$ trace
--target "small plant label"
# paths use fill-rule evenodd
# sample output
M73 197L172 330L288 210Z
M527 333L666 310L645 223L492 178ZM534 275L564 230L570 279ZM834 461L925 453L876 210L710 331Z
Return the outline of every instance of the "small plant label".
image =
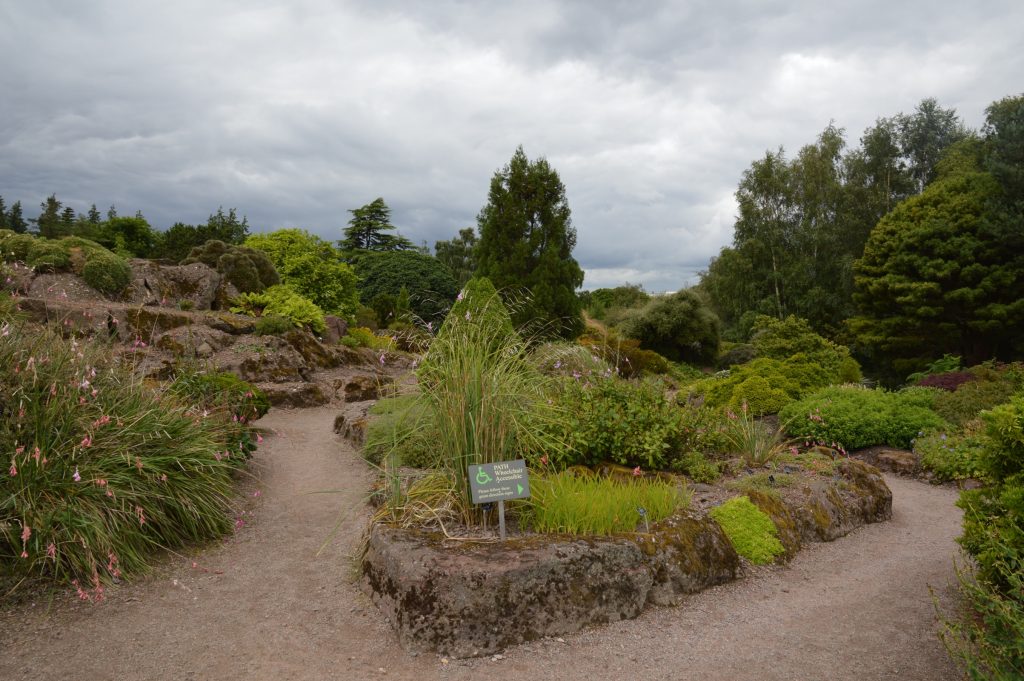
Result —
M524 460L515 460L481 465L469 465L468 470L472 502L478 504L515 499L528 498L530 494L529 482L526 464Z

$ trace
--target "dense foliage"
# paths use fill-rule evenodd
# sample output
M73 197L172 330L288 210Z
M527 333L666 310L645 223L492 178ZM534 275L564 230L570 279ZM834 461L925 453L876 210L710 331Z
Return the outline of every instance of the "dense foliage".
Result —
M832 444L850 450L876 445L909 448L915 438L927 430L945 426L945 422L929 408L933 396L925 392L892 392L847 386L827 388L812 394L806 398L787 405L778 413L788 432L795 437Z
M1024 237L1019 225L999 223L987 211L987 206L999 195L1000 187L990 173L971 172L933 183L920 195L906 201L883 218L872 233L856 271L856 301L862 313L849 322L858 342L879 361L886 361L902 374L943 353L955 353L974 363L994 357L1007 358L1021 351L1020 341L1024 327Z
M642 347L654 351L670 360L701 364L713 363L718 354L720 330L720 323L717 317L698 293L692 290L684 290L671 295L653 299L640 311L623 323L622 330L626 336L639 340Z
M82 276L85 282L100 292L110 295L120 294L131 282L131 267L125 259L111 252L99 244L79 237L67 237L53 240L0 229L0 260L7 262L21 261L41 272L72 272Z
M385 325L390 321L395 321L393 312L401 307L400 300L404 288L408 303L408 310L424 324L428 322L439 325L453 302L458 292L455 281L446 267L434 257L413 251L392 251L388 252L369 252L359 255L354 261L354 269L359 278L357 287L362 302L372 305L383 296L391 297L392 320L382 319L378 311L379 323Z
M254 235L246 239L245 246L261 251L268 256L281 280L297 293L313 302L325 313L347 316L355 312L359 304L356 276L351 267L342 261L340 253L328 242L301 229L282 229L270 233Z
M125 366L113 362L110 349L96 343L64 339L48 332L30 331L8 317L0 323L0 450L11 456L0 477L0 562L9 572L73 582L84 598L100 598L106 581L143 570L155 554L188 542L222 535L231 530L231 474L244 458L231 420L214 416L204 418L201 410L143 386Z
M520 146L507 165L492 177L487 204L478 215L479 241L477 247L478 275L489 278L499 290L525 289L528 294L515 309L513 318L517 326L528 324L538 327L538 333L558 335L567 338L577 338L583 327L579 301L574 291L583 284L583 271L572 255L577 240L564 187L556 171L543 158L530 162Z
M323 311L315 304L286 285L280 284L269 288L262 292L242 294L234 299L231 311L244 314L288 319L296 327L306 327L317 333L322 333L326 328Z
M186 265L197 262L205 264L218 272L241 293L260 292L269 287L280 283L280 279L269 257L263 252L253 248L231 245L219 240L212 240L192 249L182 263Z

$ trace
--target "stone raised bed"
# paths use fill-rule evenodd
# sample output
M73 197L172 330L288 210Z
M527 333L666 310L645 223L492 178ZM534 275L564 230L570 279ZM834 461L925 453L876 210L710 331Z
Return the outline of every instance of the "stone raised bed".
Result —
M518 643L573 632L593 625L634 618L648 605L677 605L684 595L736 579L741 561L719 525L707 515L683 512L652 526L651 531L608 538L580 538L552 535L530 535L499 543L452 542L433 532L376 525L371 528L361 567L364 587L397 631L401 643L410 650L436 652L458 657L492 654ZM840 464L838 479L820 479L779 495L750 492L751 500L769 514L780 531L788 560L804 542L833 540L864 524L891 519L891 493L877 469L851 459Z

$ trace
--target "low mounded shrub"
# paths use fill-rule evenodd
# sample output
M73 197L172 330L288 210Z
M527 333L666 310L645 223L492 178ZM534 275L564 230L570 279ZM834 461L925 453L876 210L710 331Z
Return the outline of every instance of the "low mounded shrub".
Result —
M88 257L82 269L81 275L88 285L101 292L111 295L117 295L124 291L131 282L131 266L124 259L109 252L98 252Z
M916 438L913 444L913 451L919 456L922 467L933 472L937 480L944 481L983 477L983 472L980 460L986 441L977 428L970 428L963 433L932 432Z
M347 335L340 340L346 345L350 347L364 347L376 350L392 351L395 346L394 340L388 336L378 335L368 328L362 327L350 327L347 331ZM347 342L346 339L352 339Z
M920 403L925 397L920 393L895 393L849 386L833 386L819 391L799 401L791 402L778 415L790 435L809 440L835 444L846 449L857 449L875 445L885 445L901 448L909 448L914 438L924 431L943 428L946 424L938 414Z
M0 253L4 262L26 262L30 250L37 240L35 237L27 234L19 234L8 230L4 230L0 237Z
M28 251L27 264L39 272L55 272L70 269L70 252L63 242L43 239L36 239Z
M203 263L219 272L242 293L258 293L282 282L273 264L266 254L253 248L228 244L218 240L212 240L193 248L181 264Z
M952 424L961 426L977 418L983 410L990 409L1009 400L1015 391L1014 382L1006 379L976 380L960 384L953 392L944 391L935 396L933 408L937 413Z
M295 323L290 319L286 317L274 315L266 315L257 319L255 326L255 335L259 336L270 335L282 335L296 328Z
M723 442L718 416L708 409L694 406L677 406L667 398L663 389L658 385L609 377L596 377L589 379L563 379L553 397L564 415L557 425L557 437L567 444L562 465L593 465L610 462L630 467L658 470L684 468L683 458L693 452L711 452L721 447Z
M255 316L274 316L288 318L297 326L305 326L319 334L326 330L323 311L311 301L303 297L286 285L275 285L259 293L243 293L234 299L230 311Z
M964 384L978 379L974 374L968 371L952 371L948 372L925 375L921 379L914 383L915 386L936 388L947 391L953 391Z
M730 499L718 506L711 509L710 514L721 526L738 554L746 558L755 564L768 564L784 553L785 549L778 537L778 530L769 516L754 505L747 496L739 496Z
M808 360L805 356L797 354L784 361L767 357L760 357L746 364L735 366L728 371L693 383L689 388L690 397L701 397L707 405L715 407L728 407L736 411L746 402L751 414L758 416L778 412L784 405L830 383L829 374L819 365Z

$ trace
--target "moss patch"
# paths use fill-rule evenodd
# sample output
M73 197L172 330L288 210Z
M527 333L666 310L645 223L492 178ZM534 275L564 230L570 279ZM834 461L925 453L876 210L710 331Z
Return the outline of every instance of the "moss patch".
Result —
M739 554L756 564L767 564L773 562L776 557L785 553L785 549L778 537L778 530L770 517L754 505L746 495L731 499L711 510L710 514L721 526Z

